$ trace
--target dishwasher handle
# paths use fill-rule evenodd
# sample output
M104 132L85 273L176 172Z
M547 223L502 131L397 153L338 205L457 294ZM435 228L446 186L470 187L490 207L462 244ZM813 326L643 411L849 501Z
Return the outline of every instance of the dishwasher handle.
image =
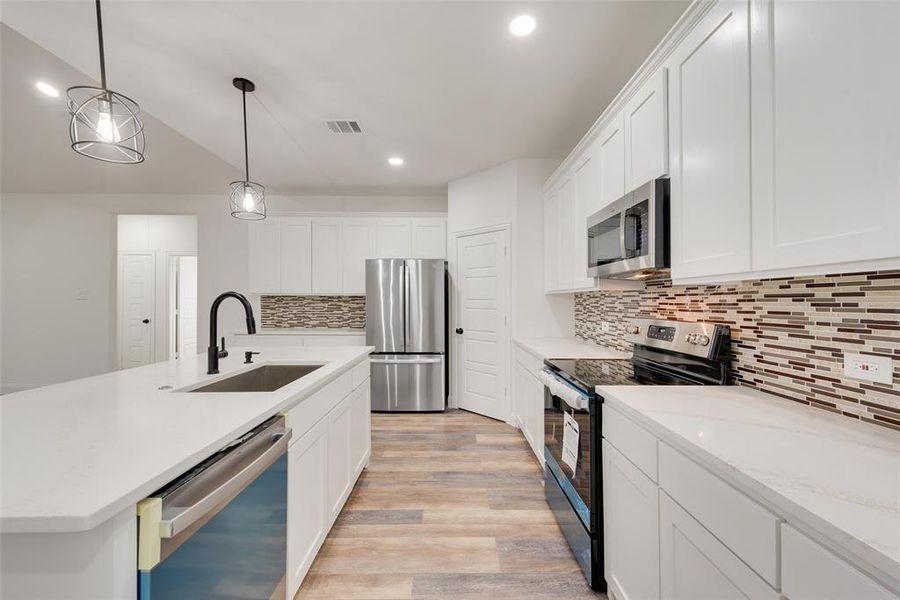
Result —
M174 538L211 513L215 513L237 495L286 452L292 433L286 426L284 417L280 417L270 425L230 449L223 458L193 476L167 497L163 497L162 517L159 523L159 538Z

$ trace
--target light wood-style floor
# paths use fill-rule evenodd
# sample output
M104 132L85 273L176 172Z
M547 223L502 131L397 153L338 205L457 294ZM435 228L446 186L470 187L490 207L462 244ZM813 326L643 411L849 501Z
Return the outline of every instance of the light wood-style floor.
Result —
M358 599L372 600L451 599L457 600L506 599L576 600L606 598L590 591L544 499L540 469L519 431L499 422L461 411L453 411L441 414L415 414L373 415L371 461L321 550L295 600Z

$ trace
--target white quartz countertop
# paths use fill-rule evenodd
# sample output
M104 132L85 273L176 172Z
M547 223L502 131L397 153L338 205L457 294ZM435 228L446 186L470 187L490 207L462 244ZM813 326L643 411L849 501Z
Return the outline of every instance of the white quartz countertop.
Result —
M744 387L660 386L598 386L597 390L609 404L636 419L663 440L716 471L744 491L761 499L789 522L801 525L846 552L847 558L870 566L888 581L900 582L900 433L822 411Z
M294 328L260 328L255 335L346 335L365 336L365 329L353 328L307 328L298 327ZM245 332L237 332L235 335L250 336Z
M630 358L631 354L593 344L573 337L571 338L516 338L515 343L524 350L541 359L553 358L568 359L605 359Z
M264 348L252 366L243 364L243 347L229 348L230 356L220 360L220 375L206 375L206 355L140 367L7 395L0 396L0 532L60 532L89 530L134 504L268 418L294 406L366 358L372 347L353 347L312 347ZM159 389L164 385L176 390L223 378L267 363L290 364L321 364L325 366L271 393L189 393Z

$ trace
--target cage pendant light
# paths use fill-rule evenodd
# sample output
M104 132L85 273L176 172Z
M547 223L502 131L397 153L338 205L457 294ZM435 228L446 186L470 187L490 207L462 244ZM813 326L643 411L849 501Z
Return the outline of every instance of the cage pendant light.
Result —
M258 183L250 180L249 171L247 127L246 94L255 90L255 84L247 79L239 77L233 79L233 85L242 92L243 124L244 153L245 161L245 180L230 182L230 209L233 217L246 220L260 220L266 218L265 187Z
M109 89L107 85L100 0L95 0L100 65L101 87L85 86L74 86L67 89L68 107L71 117L69 129L71 147L78 153L101 161L123 164L136 164L144 161L145 138L143 124L140 118L141 107L132 99Z

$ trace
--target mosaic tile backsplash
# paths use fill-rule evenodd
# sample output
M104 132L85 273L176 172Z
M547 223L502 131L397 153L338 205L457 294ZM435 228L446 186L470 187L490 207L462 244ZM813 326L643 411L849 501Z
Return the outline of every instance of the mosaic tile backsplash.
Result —
M732 332L732 366L734 383L745 385L798 402L900 430L900 270L784 279L753 280L730 284L677 286L666 280L647 283L646 290L586 292L575 295L575 328L577 337L622 350L630 349L623 338L625 324L631 318L659 318L727 324ZM843 376L843 352L889 356L893 358L893 384L871 383ZM609 323L609 331L603 332L601 322Z
M263 295L261 299L261 323L263 328L290 328L294 327L315 328L344 328L365 329L365 296L311 296Z

